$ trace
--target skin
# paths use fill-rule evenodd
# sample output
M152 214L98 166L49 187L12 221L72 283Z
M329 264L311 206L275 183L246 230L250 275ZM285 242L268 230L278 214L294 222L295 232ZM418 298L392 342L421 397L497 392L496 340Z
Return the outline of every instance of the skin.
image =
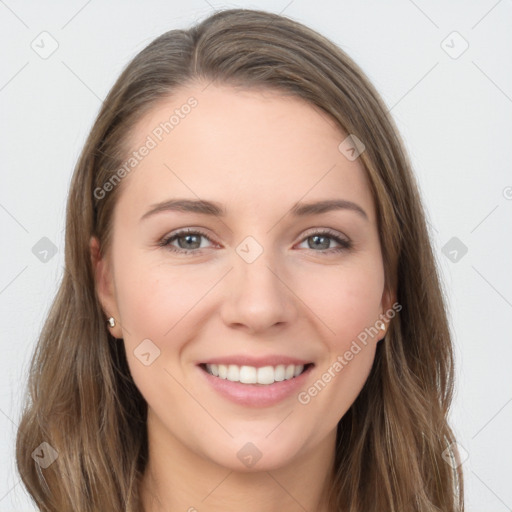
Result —
M199 104L125 177L114 213L112 246L104 257L99 258L97 239L90 239L98 292L105 313L117 319L111 333L124 342L132 377L148 404L149 463L141 490L146 511L279 511L328 510L322 498L331 480L337 424L360 392L371 370L376 346L386 331L373 338L307 405L299 403L296 393L272 407L252 408L232 403L212 389L201 377L197 363L208 358L238 354L262 355L279 354L302 358L315 364L303 391L320 378L366 327L373 326L393 302L384 288L384 273L375 208L361 160L349 161L337 148L347 135L319 109L299 99L268 91L244 90L196 83L180 90L153 108L133 129L133 149L140 147L155 127L194 95ZM139 220L155 203L178 197L222 202L227 212L226 218L194 213L166 211ZM325 199L347 199L365 210L368 220L348 209L296 218L287 213L296 202L310 202ZM170 245L200 251L187 256L174 253L157 243L181 227L201 228L210 238L176 239ZM341 238L352 242L354 248L337 252L321 252L341 246L331 237L317 248L310 236L329 227ZM264 252L250 264L235 251L247 236L253 236ZM160 349L160 355L147 367L133 353L146 338ZM236 454L249 441L263 454L258 463L248 469Z

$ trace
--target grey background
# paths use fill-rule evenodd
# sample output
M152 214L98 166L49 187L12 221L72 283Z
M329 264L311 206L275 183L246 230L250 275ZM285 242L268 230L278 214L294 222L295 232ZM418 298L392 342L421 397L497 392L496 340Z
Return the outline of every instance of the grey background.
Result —
M173 2L158 0L131 2L90 0L45 2L0 0L0 37L2 65L0 69L1 147L0 223L2 243L0 277L1 336L0 383L0 511L35 511L14 467L14 441L30 357L63 270L64 209L69 180L81 148L103 99L126 63L159 34L174 28L186 28L215 9L230 7L258 8L285 14L321 32L343 48L361 66L382 95L403 136L417 174L448 299L457 360L457 390L451 414L452 425L467 456L463 464L466 480L467 511L512 511L512 443L510 435L512 420L511 324L512 316L512 143L512 4L511 0L467 2L395 0L391 2L319 1L292 0L226 3L202 0ZM51 50L52 38L59 46L53 54L42 59L41 52Z

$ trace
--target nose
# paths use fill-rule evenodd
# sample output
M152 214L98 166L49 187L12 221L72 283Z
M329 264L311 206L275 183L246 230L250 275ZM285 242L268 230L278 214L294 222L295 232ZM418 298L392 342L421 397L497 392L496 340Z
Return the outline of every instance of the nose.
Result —
M298 299L294 294L289 282L292 278L288 277L282 266L271 256L270 251L265 251L254 261L250 263L246 261L237 254L233 255L233 269L227 277L225 298L221 310L222 320L230 327L244 330L251 334L255 334L292 323L298 318Z

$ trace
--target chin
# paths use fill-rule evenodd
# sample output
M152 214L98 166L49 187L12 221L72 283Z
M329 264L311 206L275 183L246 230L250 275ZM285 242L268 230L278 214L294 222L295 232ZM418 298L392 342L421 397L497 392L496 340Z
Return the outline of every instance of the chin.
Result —
M260 438L250 441L245 435L243 440L236 441L232 440L227 445L219 446L218 450L213 453L209 453L203 454L212 462L235 472L247 473L251 473L276 470L287 466L294 463L300 449L299 445L293 444L283 445L283 442L278 443L268 440L263 434Z

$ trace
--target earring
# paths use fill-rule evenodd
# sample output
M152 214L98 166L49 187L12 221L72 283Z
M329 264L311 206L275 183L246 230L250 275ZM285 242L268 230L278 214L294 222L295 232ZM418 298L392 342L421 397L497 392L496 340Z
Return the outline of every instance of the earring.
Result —
M111 316L108 320L108 322L110 326L111 327L115 327L116 323L114 318L112 317Z
M386 326L384 322L382 321L379 323L381 324L379 328L384 331L386 331Z

